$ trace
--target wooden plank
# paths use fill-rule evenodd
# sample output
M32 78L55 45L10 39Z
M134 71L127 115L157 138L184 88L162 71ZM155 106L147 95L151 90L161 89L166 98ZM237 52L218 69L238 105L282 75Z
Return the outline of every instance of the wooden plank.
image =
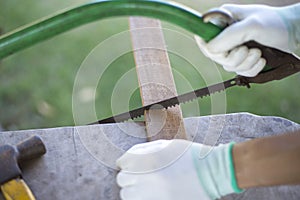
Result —
M32 135L38 135L42 138L46 145L47 151L46 155L41 158L22 165L23 176L35 195L37 200L50 200L54 199L75 200L87 199L90 200L119 200L119 189L116 183L115 178L117 171L111 166L120 155L134 144L146 142L146 133L144 124L128 123L112 124L91 126L75 127L67 127L48 129L5 132L0 132L0 145L9 143L15 144ZM247 140L250 138L263 137L269 135L276 135L283 132L299 129L300 125L284 119L275 117L261 117L243 113L239 114L235 114L212 116L189 118L185 120L186 131L188 138L196 142L203 143L209 135L220 132L220 136L216 143L226 143L232 141L239 142ZM283 199L296 200L300 199L300 186L280 186L282 187L255 188L238 195L229 195L223 199L228 200L241 199L245 200L262 199L266 199L279 200ZM222 124L225 121L223 128L214 124Z
M159 20L137 17L131 17L129 21L135 60L138 77L141 96L143 105L147 105L170 97L177 96L177 93L173 76L167 51L162 30L161 29L161 24ZM145 116L146 126L149 140L181 138L184 139L186 138L181 109L177 106L167 110L163 109L146 111Z

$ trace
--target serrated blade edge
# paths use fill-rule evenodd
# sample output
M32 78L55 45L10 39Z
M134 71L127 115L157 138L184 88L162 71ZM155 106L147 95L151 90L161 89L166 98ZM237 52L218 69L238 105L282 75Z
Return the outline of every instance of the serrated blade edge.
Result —
M236 78L229 80L196 90L177 96L167 99L154 103L126 112L107 118L99 120L99 121L92 123L88 125L98 124L113 123L122 122L142 116L146 110L155 109L159 109L163 108L167 109L170 107L178 105L195 99L200 97L209 96L214 93L222 91L230 87L237 85Z

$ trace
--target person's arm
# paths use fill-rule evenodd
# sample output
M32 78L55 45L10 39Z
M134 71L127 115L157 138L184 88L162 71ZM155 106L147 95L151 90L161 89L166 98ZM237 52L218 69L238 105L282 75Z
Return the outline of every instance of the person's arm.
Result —
M228 194L242 192L243 189L254 187L293 184L300 184L300 131L290 134L286 134L282 135L250 140L242 143L236 143L222 144L215 147L208 146L183 140L162 140L136 145L129 150L117 161L117 165L121 170L117 177L117 182L121 188L120 197L125 200L138 199L149 199L179 200L184 199L195 200L202 199L206 200L213 199L217 199Z
M281 185L300 184L300 131L294 133L264 138L256 139L241 143L235 144L233 148L233 156L235 169L235 173L239 188L245 188L243 189L254 187L266 186Z

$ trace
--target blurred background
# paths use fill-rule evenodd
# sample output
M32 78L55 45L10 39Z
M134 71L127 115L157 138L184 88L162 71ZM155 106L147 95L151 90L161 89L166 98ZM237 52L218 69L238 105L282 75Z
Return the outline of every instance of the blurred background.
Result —
M119 17L95 22L80 27L60 35L8 57L1 61L0 66L0 124L2 130L16 130L74 125L72 110L72 95L74 82L78 69L86 57L98 44L116 34L128 30L128 17ZM226 113L241 112L248 112L260 115L277 116L283 117L299 123L300 119L299 89L300 81L300 75L296 74L281 81L276 81L262 85L253 85L251 89L235 87L226 91ZM52 0L48 1L32 0L21 1L13 0L0 0L0 26L2 33L6 33L19 27L67 8L73 7L88 2L83 0ZM132 53L127 53L114 60L106 70L97 87L96 104L97 116L99 119L111 116L111 99L115 84L126 73L134 68L134 61ZM181 82L182 77L188 81L190 86L194 89L206 86L201 76L196 69L204 68L209 69L213 63L204 58L203 62L193 65L179 55L170 53L170 58L174 73L178 93L188 92ZM268 0L226 1L216 0L212 1L196 0L176 0L180 3L184 4L203 13L211 7L219 6L225 3L240 3L244 4L261 3L277 6L287 5L297 1L288 0L274 1ZM184 117L211 115L211 98L198 99L199 112L195 112L194 104L184 104L183 109ZM177 48L196 58L203 57L200 51L195 50L195 44L191 42L191 47L178 41L168 32L166 36L166 43L173 48ZM138 88L131 96L129 108L135 108L141 105ZM193 35L169 23L163 22L163 27L179 32L192 39ZM236 76L219 69L224 80ZM118 99L122 101L122 92L126 95L126 90L118 93ZM113 112L120 112L128 110L127 106ZM138 85L136 76L132 74L132 80ZM81 95L90 96L88 90ZM113 52L105 52L109 54Z

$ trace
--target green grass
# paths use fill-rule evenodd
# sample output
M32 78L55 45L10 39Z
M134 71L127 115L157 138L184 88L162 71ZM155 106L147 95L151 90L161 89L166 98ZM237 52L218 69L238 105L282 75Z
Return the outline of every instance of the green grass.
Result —
M4 59L1 63L0 72L0 123L5 130L25 129L73 125L72 100L73 86L77 71L88 54L101 42L115 34L128 30L127 18L115 18L92 23L63 34ZM249 112L261 115L272 115L285 117L296 122L300 122L299 90L300 78L298 74L283 80L261 85L255 85L251 89L235 87L226 91L226 112ZM163 23L163 27L174 31L164 30L165 34L178 93L182 93L205 86L205 77L198 72L204 72L211 77L217 76L216 72L210 71L214 65L199 52L190 34L179 28L167 23ZM134 70L134 61L131 51L113 60L98 83L96 95L96 107L98 118L109 117L112 113L110 106L114 106L116 112L120 112L137 107L141 105L136 74L132 73L127 77L131 85L135 87L133 95L129 99L129 105L125 106L115 104L111 104L111 99L117 83L123 77L125 73ZM20 3L14 0L10 1L1 0L0 13L0 27L6 32L72 5L84 2L82 1L63 1L53 0L49 2L29 0L24 3ZM212 105L217 107L223 104L210 103L212 99L222 98L222 93L209 98L204 98L182 106L184 117L212 114ZM179 2L196 7L203 11L211 7L208 3L191 1L179 1ZM114 102L122 101L128 97L128 93L125 89L114 96ZM231 78L234 74L224 72L220 67L221 74L224 80ZM221 113L222 109L218 109L213 114ZM173 33L178 30L180 34ZM106 52L107 55L114 52ZM100 59L97 63L101 65ZM221 4L221 1L214 4ZM121 86L126 88L126 84Z

